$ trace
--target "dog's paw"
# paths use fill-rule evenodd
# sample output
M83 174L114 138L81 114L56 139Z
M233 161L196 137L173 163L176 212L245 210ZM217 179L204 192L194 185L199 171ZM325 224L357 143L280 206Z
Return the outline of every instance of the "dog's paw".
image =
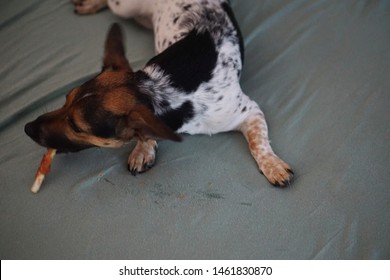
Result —
M261 172L273 186L280 187L285 187L289 186L293 178L294 173L288 164L275 155L270 155L263 160L259 167Z
M136 175L147 171L153 167L155 163L155 159L157 144L154 140L149 140L145 142L138 141L135 147L129 156L128 161L128 168L132 175Z
M72 0L73 3L75 7L75 13L82 15L98 13L97 12L104 8L107 4L107 0Z

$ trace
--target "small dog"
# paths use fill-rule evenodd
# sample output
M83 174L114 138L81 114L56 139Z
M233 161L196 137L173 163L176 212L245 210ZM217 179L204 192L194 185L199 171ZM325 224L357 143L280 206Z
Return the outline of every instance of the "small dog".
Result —
M77 14L87 14L94 13L108 6L114 14L127 18L133 18L144 26L154 30L156 55L146 65L142 70L134 72L126 59L120 27L115 23L111 28L106 39L102 71L96 77L73 89L66 97L65 105L61 108L38 117L35 121L26 124L25 133L40 145L56 149L60 152L74 152L94 146L103 147L121 147L135 137L137 142L128 159L129 169L133 175L147 171L154 165L157 146L157 140L165 139L182 141L178 133L197 134L211 134L229 131L241 131L248 142L250 151L257 163L260 170L272 185L281 187L288 186L293 176L293 170L274 153L269 143L267 125L263 113L255 102L242 92L239 82L244 55L244 47L242 37L228 0L73 0Z

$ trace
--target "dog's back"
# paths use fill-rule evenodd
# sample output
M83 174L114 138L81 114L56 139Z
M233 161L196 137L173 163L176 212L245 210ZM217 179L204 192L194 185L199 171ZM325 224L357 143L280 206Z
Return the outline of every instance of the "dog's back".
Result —
M154 21L157 52L162 51L151 60L143 70L148 76L145 82L141 84L145 91L154 97L154 105L156 113L174 130L191 134L202 133L211 134L236 129L248 115L254 106L247 96L243 95L239 85L239 79L242 67L243 49L242 37L230 8L226 2L214 1L179 1L169 7L162 5L157 8L159 12ZM174 111L175 118L171 117Z

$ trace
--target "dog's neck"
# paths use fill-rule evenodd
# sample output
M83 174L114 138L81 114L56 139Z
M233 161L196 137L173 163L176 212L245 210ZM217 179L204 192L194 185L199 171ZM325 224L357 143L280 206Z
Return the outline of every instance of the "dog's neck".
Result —
M169 100L170 100L169 93L166 86L164 86L164 77L156 77L155 75L151 76L143 70L140 70L134 73L133 81L138 90L138 100L149 108L157 115L159 115L165 112L165 108L170 105Z

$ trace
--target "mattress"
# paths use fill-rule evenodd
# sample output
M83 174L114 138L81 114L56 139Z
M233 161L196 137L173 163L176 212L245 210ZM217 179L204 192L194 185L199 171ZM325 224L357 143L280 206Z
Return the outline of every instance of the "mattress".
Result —
M156 166L146 173L132 176L127 169L127 157L135 143L119 149L92 148L78 153L56 155L51 171L38 194L34 195L29 191L44 150L24 134L24 125L43 113L62 106L69 91L99 72L103 54L103 45L107 30L113 22L120 22L125 33L126 53L134 69L140 69L154 54L153 34L131 20L121 19L106 10L91 16L75 16L71 1L19 0L0 3L0 243L0 259L390 259L390 251L390 5L389 1L354 1L256 0L230 1L244 37L246 56L241 82L242 90L260 105L268 121L270 137L275 152L292 166L296 174L294 182L286 189L273 188L259 172L242 135L232 132L213 135L183 135L183 143L160 141Z

